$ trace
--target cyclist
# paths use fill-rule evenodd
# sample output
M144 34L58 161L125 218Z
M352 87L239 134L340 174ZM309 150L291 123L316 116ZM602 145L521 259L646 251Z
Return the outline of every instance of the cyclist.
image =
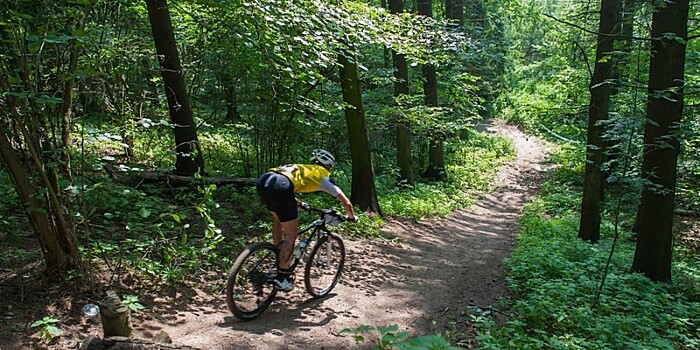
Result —
M294 245L298 234L299 220L297 207L307 205L295 197L295 193L323 191L334 197L343 205L349 221L357 221L351 202L338 186L333 183L330 178L330 172L335 162L334 156L326 150L317 149L312 152L311 164L290 164L271 169L260 176L256 183L256 187L262 203L269 209L273 217L273 225L272 230L273 242L280 250L280 258L275 286L278 290L287 292L293 290L293 285L288 277L290 273L289 268L292 262Z

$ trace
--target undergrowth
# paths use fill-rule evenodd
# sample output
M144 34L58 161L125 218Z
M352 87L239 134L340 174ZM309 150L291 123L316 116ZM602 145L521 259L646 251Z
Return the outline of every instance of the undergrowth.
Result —
M378 181L382 186L378 188L380 205L386 215L413 219L418 220L425 217L438 216L444 216L456 209L466 207L473 203L476 192L488 190L493 183L498 170L504 162L514 158L515 151L511 143L502 137L488 136L480 133L472 132L466 140L453 142L446 145L448 158L446 163L450 164L446 170L448 175L448 180L442 183L418 182L412 186L396 186L395 182L385 181Z
M175 188L141 184L135 187L120 184L109 179L100 170L108 160L91 157L89 176L80 195L84 198L85 206L78 205L77 213L80 250L86 261L93 261L93 268L111 270L112 275L119 275L125 271L136 272L140 279L149 280L157 284L176 284L188 281L194 271L226 271L239 252L252 241L270 240L271 219L266 209L261 205L253 187L239 188L228 186L219 188L203 184L190 188ZM503 162L513 157L514 151L509 142L503 138L471 132L465 140L446 143L448 181L429 183L418 181L412 186L399 185L390 172L378 175L376 179L380 204L384 215L414 219L446 215L455 208L467 206L472 202L475 192L487 190ZM0 183L0 193L7 193L0 200L0 227L27 227L26 220L16 204L16 196L7 176L3 174ZM343 233L357 237L381 237L380 229L384 222L380 216L360 214L359 222L341 226ZM7 230L5 247L8 253L0 255L0 261L12 262L23 256L26 263L39 259L39 254L13 243L12 236L28 241L21 233ZM299 194L300 198L315 207L339 207L338 202L329 196L321 194ZM340 187L349 192L351 185L351 172L347 164L340 163L333 173ZM90 147L113 147L111 139L95 137ZM315 219L309 214L301 212L302 224ZM150 149L156 149L158 142L151 140Z
M506 264L512 300L508 301L510 319L500 327L487 313L473 314L472 319L481 330L479 337L481 349L539 349L543 348L568 349L700 349L700 271L697 266L698 258L675 253L673 266L674 284L655 283L640 274L629 273L635 248L633 234L623 231L613 257L601 298L595 306L593 301L612 242L612 223L606 221L602 226L602 240L596 244L589 244L577 238L579 219L576 212L580 204L580 182L582 166L577 157L559 154L558 162L567 164L559 168L543 187L540 196L524 209L521 219L523 229L518 247Z

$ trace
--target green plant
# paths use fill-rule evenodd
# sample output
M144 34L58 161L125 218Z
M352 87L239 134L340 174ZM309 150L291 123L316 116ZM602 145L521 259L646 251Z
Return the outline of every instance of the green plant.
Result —
M40 337L46 341L50 341L56 337L60 336L64 332L59 328L57 327L58 319L46 315L43 319L33 322L31 326L33 328L40 328Z
M474 201L475 193L487 190L492 185L498 170L504 162L514 157L515 151L510 142L504 138L485 135L481 133L470 131L465 141L453 141L447 144L450 164L447 169L449 175L447 182L435 183L416 182L413 186L398 186L393 182L380 178L378 182L380 206L386 215L403 217L418 220L425 217L440 216L445 216L455 209L469 206Z
M139 301L139 297L138 296L130 295L124 295L123 298L122 303L126 306L132 311L138 311L145 308Z
M410 337L410 332L404 331L398 331L398 325L393 325L387 327L362 325L352 329L350 328L343 329L341 333L353 333L356 342L361 343L365 341L365 335L372 335L375 339L376 343L373 350L389 350L393 349L404 350L456 350L461 348L452 346L442 335L433 335L414 337Z
M604 220L601 242L593 245L576 238L579 221L577 211L579 186L575 178L581 176L581 169L574 171L577 167L569 167L565 171L556 171L544 186L538 197L524 209L520 220L522 228L518 248L506 262L509 287L513 299L509 301L511 319L499 326L488 312L473 311L472 320L481 331L478 337L481 349L530 348L585 349L691 349L700 346L700 335L697 331L700 324L700 304L697 299L697 286L700 281L696 266L679 258L674 264L674 276L681 276L673 286L655 283L641 275L629 273L629 265L633 258L634 248L630 233L623 231L608 271L608 281L602 291L598 302L593 306L594 296L599 286L600 274L607 260L612 243L611 222ZM559 154L559 161L573 158Z

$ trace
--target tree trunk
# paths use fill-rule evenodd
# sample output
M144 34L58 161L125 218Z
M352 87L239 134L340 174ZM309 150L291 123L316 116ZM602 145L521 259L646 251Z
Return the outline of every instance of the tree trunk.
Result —
M587 147L581 215L578 237L593 242L598 242L600 235L600 204L603 194L603 185L605 180L603 176L604 141L602 137L603 127L600 123L608 118L608 106L611 90L611 81L613 62L612 58L614 38L613 34L617 32L619 0L602 0L601 4L599 29L594 72L589 89L591 94L588 115Z
M487 18L486 11L483 5L483 0L457 0L460 2L460 6L468 8L465 12L463 8L461 11L462 15L462 22L464 22L464 18L466 15L470 27L475 27L480 29L480 31L485 30Z
M464 22L463 0L445 0L445 12L444 17L449 20L452 20L452 27L458 29L463 28Z
M636 16L637 9L638 9L641 2L640 0L623 0L623 7L621 29L622 36L625 41L624 50L626 52L630 52L633 44L634 26L634 20Z
M390 49L385 46L383 46L383 68L390 68L390 54L394 51L392 50L388 50ZM387 9L387 0L380 0L380 6L385 9Z
M9 27L0 32L5 48L9 55L0 56L0 63L6 74L0 75L0 94L4 100L0 102L5 113L0 114L0 158L12 180L22 206L35 233L46 264L46 274L52 278L61 277L66 270L79 269L81 265L75 232L75 221L71 208L73 199L60 181L64 179L70 182L69 160L65 146L69 144L71 97L73 87L72 78L77 68L77 52L74 47L69 47L69 55L65 55L65 46L47 46L44 52L47 58L50 53L56 53L55 58L45 60L28 51L25 41L27 36L37 32L46 33L50 24L39 14L21 24L11 21L5 24ZM62 104L50 105L38 103L35 99L17 99L5 92L17 92L48 93L62 100ZM52 80L36 79L34 72L52 69L59 73ZM24 7L29 2L14 9L20 13L36 13L35 9ZM90 6L77 5L75 11L89 11ZM65 172L65 179L59 176ZM11 79L18 83L10 84ZM79 20L78 28L83 26Z
M44 205L39 202L38 198L42 198L36 192L36 188L30 179L9 139L4 132L0 136L0 155L5 163L7 172L11 177L15 185L15 188L21 202L25 204L26 213L33 228L37 234L43 256L47 266L47 270L54 272L59 271L66 265L67 259L53 231L52 225L46 213L47 211Z
M152 31L158 57L161 67L161 74L165 87L171 120L174 128L176 160L175 173L182 175L194 175L197 171L204 172L204 165L200 145L198 141L197 132L189 102L183 73L181 66L173 31L167 0L146 0Z
M338 58L340 65L340 77L343 99L348 106L344 110L348 131L351 157L352 161L352 177L351 202L362 210L381 214L374 179L369 138L365 118L359 79L357 72L357 65L355 56L346 51L340 54Z
M681 132L680 127L683 105L684 72L689 4L689 0L677 0L673 2L665 2L664 6L657 8L653 15L651 35L652 39L647 108L647 121L645 125L644 140L645 145L641 177L649 182L643 186L641 202L637 214L639 225L637 243L632 268L632 272L641 272L652 280L671 282L672 235L677 169L677 160L679 153Z
M425 177L432 180L441 181L446 179L444 155L443 150L443 144L444 140L443 133L439 130L434 130L430 136L429 147L429 153L428 166L424 174ZM437 75L435 66L431 64L425 64L422 69L424 79L425 79L423 86L425 98L425 105L429 107L438 107ZM419 15L423 15L427 17L432 17L432 0L419 0L417 3L417 11Z
M454 4L454 0L444 0L444 8L445 6L444 13L444 18L448 19L452 19L453 18Z
M463 0L453 0L454 2L453 17L456 21L457 24L459 28L463 28L464 26L464 17Z
M54 277L62 275L63 271L70 269L76 269L80 267L80 259L77 248L77 244L74 233L69 230L69 225L62 220L61 206L47 197L52 190L45 180L43 185L35 183L22 164L21 158L6 133L2 132L0 136L0 157L4 161L6 168L14 183L16 191L25 209L29 220L37 236L46 265L46 271L48 275ZM7 124L3 122L0 126L0 130L8 130ZM56 215L55 222L51 217L51 212ZM37 189L47 193L42 195Z
M410 184L414 183L412 159L411 130L408 121L399 116L396 121L396 137L397 159L397 167L399 168L401 180L405 181ZM408 69L406 59L404 55L392 50L392 54L395 80L394 85L394 97L398 97L409 94ZM399 14L403 11L403 0L389 0L390 13Z

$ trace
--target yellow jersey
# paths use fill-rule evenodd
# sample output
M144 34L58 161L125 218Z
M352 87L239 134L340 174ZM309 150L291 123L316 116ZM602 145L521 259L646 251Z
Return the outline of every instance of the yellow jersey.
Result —
M319 165L303 164L291 164L269 169L272 171L283 174L288 177L293 185L294 192L297 193L323 191L335 197L342 192L339 188L330 181L330 172L324 167Z

